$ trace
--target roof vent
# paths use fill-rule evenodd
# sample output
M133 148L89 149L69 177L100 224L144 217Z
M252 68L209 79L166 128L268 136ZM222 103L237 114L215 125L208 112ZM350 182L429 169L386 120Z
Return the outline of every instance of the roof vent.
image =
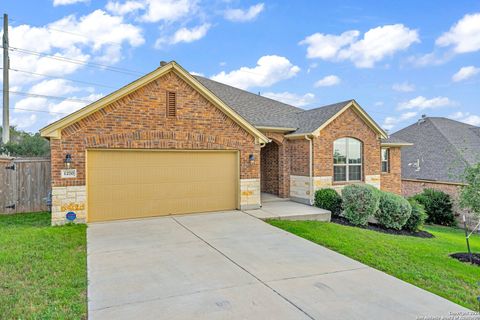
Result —
M420 125L420 124L425 122L427 117L426 114L422 114L421 118L417 121L417 124Z
M160 61L160 67L162 67L166 65L168 63L165 61Z

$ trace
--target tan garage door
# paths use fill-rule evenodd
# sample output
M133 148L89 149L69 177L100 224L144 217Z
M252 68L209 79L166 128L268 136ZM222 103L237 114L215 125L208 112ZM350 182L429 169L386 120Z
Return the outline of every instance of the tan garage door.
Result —
M171 151L151 150L147 151L113 150L87 150L87 187L88 197L87 218L88 222L178 214L235 209L237 205L238 185L238 152L222 151Z

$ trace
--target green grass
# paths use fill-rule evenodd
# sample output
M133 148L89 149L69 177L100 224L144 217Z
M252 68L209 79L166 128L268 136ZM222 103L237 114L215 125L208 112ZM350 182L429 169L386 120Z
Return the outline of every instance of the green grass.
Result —
M338 252L443 297L473 310L478 310L478 303L476 297L480 295L480 288L477 283L480 279L480 267L460 262L448 256L452 253L467 251L463 229L434 226L428 226L423 229L433 234L436 238L420 238L408 236L392 235L369 230L331 223L308 221L293 221L271 220L268 223ZM480 252L480 237L476 235L471 237L471 247L474 252Z
M86 297L87 276L86 271L86 225L70 225L58 227L50 227L50 213L38 213L20 214L5 216L0 216L0 319L86 319L87 310Z

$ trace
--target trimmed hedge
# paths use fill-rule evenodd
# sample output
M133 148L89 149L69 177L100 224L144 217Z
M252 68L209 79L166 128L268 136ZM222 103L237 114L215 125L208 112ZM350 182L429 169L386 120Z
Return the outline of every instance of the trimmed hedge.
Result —
M398 195L392 193L386 192L382 192L380 196L379 206L379 210L375 213L375 217L379 224L387 228L395 229L400 230L405 225L411 214L412 209L410 203L404 198Z
M323 189L315 191L315 199L314 203L316 207L322 208L331 211L333 216L339 216L342 211L342 199L340 195L334 189L328 188Z
M425 211L423 206L416 201L415 199L411 198L408 199L412 209L411 214L409 218L405 224L403 228L404 229L409 231L414 232L418 231L423 225L427 217L427 215Z
M423 205L428 216L426 222L436 224L448 226L453 226L456 224L453 209L452 201L449 195L439 190L431 189L425 189L422 193L413 196L414 200Z
M368 218L372 217L379 207L380 191L373 186L367 185L354 184L344 187L342 190L343 205L344 209L343 215L351 224L364 226L368 224Z

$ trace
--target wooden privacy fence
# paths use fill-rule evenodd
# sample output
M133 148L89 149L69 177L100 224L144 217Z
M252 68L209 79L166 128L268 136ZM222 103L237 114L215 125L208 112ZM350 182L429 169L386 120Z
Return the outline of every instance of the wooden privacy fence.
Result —
M51 188L50 159L46 158L2 158L0 155L0 214L6 214L28 212L43 211L50 210L45 200L49 195Z

